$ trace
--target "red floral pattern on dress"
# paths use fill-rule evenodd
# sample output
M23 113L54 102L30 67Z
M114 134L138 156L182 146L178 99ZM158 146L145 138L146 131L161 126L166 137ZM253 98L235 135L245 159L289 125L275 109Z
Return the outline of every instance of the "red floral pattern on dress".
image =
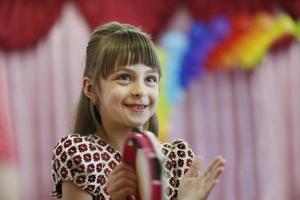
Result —
M80 152L84 152L87 151L87 145L85 144L80 144L78 147L78 148Z
M81 143L83 141L82 138L81 138L76 137L76 139L75 137L73 141L75 142L73 143Z
M64 148L67 148L71 146L72 145L72 141L69 139L65 141L64 144Z
M56 150L56 155L59 156L62 151L62 146L59 146Z
M75 165L80 165L82 161L82 157L79 155L77 155L73 157L73 161Z
M90 153L87 153L83 155L84 161L86 162L90 162L92 160L91 155Z
M76 152L77 150L75 146L71 147L68 149L68 154L69 156L73 156Z
M194 155L189 145L184 141L179 139L171 143L168 143L162 144L162 151L166 157L166 161L164 163L164 173L167 179L165 189L166 187L166 192L164 193L164 197L165 199L176 200L178 195L178 188L180 184L180 181L184 174L187 172L194 157Z
M58 198L62 198L61 189L61 181L71 181L79 187L93 196L93 199L102 200L108 200L110 198L107 192L106 186L108 174L121 162L122 158L120 152L115 149L96 135L82 136L78 134L71 134L61 138L60 142L55 147L53 151L52 166L52 179L54 183L54 188L52 195ZM166 178L165 185L165 199L177 199L178 188L182 177L186 172L190 166L194 155L187 143L182 140L177 140L171 143L166 143L162 144L162 151L165 156L164 167L164 173Z
M96 168L97 172L101 172L103 168L103 164L102 163L98 163L96 166Z
M105 161L108 161L110 159L110 155L106 152L105 152L101 154L101 158Z
M100 154L97 152L93 154L93 160L96 162L100 160Z
M121 162L121 158L120 154L116 154L115 153L114 158L118 163Z
M90 151L95 151L96 149L95 145L91 144L89 144L89 147Z
M94 164L89 164L87 167L87 172L90 174L94 172L95 168Z

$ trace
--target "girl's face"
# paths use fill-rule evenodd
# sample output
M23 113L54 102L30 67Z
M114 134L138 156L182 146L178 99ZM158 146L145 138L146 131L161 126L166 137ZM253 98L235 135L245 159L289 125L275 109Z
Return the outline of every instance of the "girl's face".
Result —
M138 64L119 68L105 79L100 79L100 113L103 125L113 127L125 127L130 128L143 126L154 113L156 110L159 92L159 75L156 69L154 69L143 64Z

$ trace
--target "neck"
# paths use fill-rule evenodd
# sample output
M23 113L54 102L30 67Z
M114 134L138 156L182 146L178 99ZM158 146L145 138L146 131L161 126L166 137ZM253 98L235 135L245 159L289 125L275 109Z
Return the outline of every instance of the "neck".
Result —
M114 148L120 152L124 151L123 150L124 145L126 137L127 137L128 133L132 131L132 128L130 127L121 126L111 125L104 123L103 124L103 129L98 131L98 133L96 134L100 135L103 140L107 143L114 147ZM137 127L141 130L143 129L141 127Z

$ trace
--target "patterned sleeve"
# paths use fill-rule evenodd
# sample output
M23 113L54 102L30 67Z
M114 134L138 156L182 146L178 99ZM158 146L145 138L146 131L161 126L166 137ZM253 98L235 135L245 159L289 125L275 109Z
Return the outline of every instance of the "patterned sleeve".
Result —
M90 142L85 138L77 134L72 134L62 138L55 147L53 151L52 166L52 179L54 183L54 189L51 195L57 198L62 198L62 181L70 181L85 191L95 196L97 195L100 189L100 184L96 184L98 178L96 173L101 170L102 167L95 164L100 158L99 152L97 150L94 144Z
M166 157L166 159L164 163L164 170L168 183L165 185L167 185L166 192L165 192L168 197L165 199L177 199L178 188L180 184L180 181L183 176L187 171L191 165L192 161L194 157L194 154L188 143L183 140L179 139L177 140L176 140L171 143L164 143L163 146L163 152Z

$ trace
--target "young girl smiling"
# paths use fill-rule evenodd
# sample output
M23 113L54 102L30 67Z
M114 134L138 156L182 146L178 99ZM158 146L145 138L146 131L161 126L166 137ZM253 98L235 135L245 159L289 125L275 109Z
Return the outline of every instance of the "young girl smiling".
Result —
M91 35L86 51L86 59L83 80L83 87L77 111L74 132L64 137L58 142L53 151L52 172L54 187L53 196L67 200L84 200L101 199L124 200L128 198L134 198L137 188L137 177L135 171L129 166L122 162L122 152L126 136L134 128L138 128L143 131L150 131L158 135L158 125L156 115L156 111L159 94L159 83L161 75L160 66L154 45L148 35L132 25L111 22L96 29ZM194 155L188 144L182 140L177 140L171 143L161 144L161 150L165 158L163 169L166 179L164 195L165 199L194 200L203 200L207 198L211 191L218 182L226 161L221 156L217 156L209 167L203 171L198 171L198 167L201 163L202 159Z

